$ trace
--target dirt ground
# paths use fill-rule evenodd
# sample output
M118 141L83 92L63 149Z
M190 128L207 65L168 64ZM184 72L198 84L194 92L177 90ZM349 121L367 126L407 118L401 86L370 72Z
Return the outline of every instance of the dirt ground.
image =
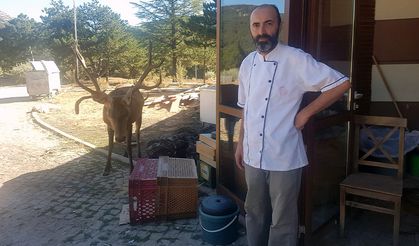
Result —
M102 111L103 105L88 99L84 101L80 104L80 114L75 114L74 106L77 99L90 94L76 85L65 85L59 93L53 97L40 99L43 103L41 108L35 109L40 112L39 116L47 123L63 131L83 140L93 144L101 148L107 148L108 144L108 138L105 124L102 119ZM180 105L178 112L170 112L170 107L173 100L166 100L170 95L180 94L179 89L164 89L157 91L146 91L142 92L147 102L152 104L143 107L143 119L140 134L140 141L142 156L147 156L145 152L148 143L153 140L176 133L184 129L192 129L192 132L201 132L207 127L200 122L199 115L199 100L193 100L184 105ZM125 147L121 144L116 144L114 148L114 152L122 155L125 154ZM200 86L192 84L184 88L193 90ZM161 97L167 98L160 103L150 103ZM136 148L133 148L134 153Z

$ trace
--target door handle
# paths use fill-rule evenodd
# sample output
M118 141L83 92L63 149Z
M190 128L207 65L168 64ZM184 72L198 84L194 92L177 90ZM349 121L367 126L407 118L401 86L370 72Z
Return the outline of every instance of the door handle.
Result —
M355 100L359 99L363 97L363 94L356 91L354 93L354 98Z

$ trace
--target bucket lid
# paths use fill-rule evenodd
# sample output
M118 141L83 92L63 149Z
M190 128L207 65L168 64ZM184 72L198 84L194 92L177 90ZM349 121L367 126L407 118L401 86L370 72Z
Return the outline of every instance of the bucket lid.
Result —
M237 205L233 200L226 196L220 195L213 195L211 196L205 197L201 203L201 211L209 215L216 216L222 216L231 214L237 211Z

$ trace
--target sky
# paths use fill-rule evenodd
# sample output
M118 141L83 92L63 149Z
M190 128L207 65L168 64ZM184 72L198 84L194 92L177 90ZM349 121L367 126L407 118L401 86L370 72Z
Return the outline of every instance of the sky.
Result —
M6 13L13 18L21 13L25 14L31 18L33 18L37 21L41 21L39 17L43 14L42 9L50 6L50 0L0 0L0 10ZM99 0L100 4L108 6L115 12L121 15L121 19L127 20L130 25L136 25L139 23L139 19L135 15L136 9L129 2L140 2L135 0ZM63 0L63 3L68 6L73 7L73 0ZM76 5L81 5L85 2L89 2L89 0L75 0Z

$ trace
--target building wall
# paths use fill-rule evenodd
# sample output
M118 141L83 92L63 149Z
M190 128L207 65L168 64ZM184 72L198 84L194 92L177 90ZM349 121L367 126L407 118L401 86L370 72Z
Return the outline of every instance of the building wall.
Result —
M402 112L403 116L408 118L409 128L419 129L419 117L417 117L419 106L419 10L419 1L415 0L380 0L376 2L375 23L374 46L374 55L378 61L379 65L390 88ZM371 114L394 116L398 115L392 102L390 95L386 89L384 82L378 71L377 66L373 65L372 73L371 92Z
M415 0L396 0L398 1L390 0L377 0L376 3L376 20L384 20L388 19L392 20L396 19L415 18L419 18L419 1Z

